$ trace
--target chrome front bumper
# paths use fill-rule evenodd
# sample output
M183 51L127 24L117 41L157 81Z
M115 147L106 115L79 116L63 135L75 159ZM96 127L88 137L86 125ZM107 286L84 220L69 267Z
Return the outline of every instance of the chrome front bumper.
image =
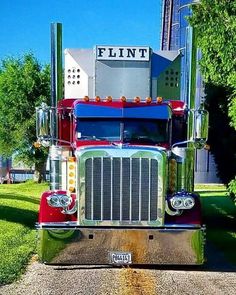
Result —
M185 265L199 265L204 263L204 228L175 228L171 227L159 228L101 228L90 227L82 228L77 226L53 227L39 225L39 255L41 262L49 264L103 264L110 264L109 256L111 252L128 252L132 253L132 264L162 264Z

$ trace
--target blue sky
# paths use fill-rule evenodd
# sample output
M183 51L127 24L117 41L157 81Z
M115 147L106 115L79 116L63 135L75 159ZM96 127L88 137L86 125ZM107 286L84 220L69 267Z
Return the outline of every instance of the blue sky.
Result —
M27 52L33 52L42 64L50 61L50 23L55 22L61 22L63 25L63 48L91 48L96 45L147 45L155 49L159 49L160 38L161 0L9 0L0 2L0 60L8 56L13 56L17 57Z

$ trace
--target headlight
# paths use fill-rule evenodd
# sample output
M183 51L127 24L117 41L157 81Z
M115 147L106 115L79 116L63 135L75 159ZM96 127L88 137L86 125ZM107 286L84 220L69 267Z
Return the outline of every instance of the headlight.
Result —
M60 204L61 202L62 207L69 207L67 206L71 205L72 201L72 198L71 197L66 195L62 195L60 199Z
M183 205L183 199L179 197L175 197L171 199L171 206L175 209L182 209Z
M170 203L173 208L177 210L191 209L195 205L195 201L193 197L189 194L185 192L182 193L184 194L179 193L175 194L170 200Z
M184 204L184 205L186 209L190 209L193 208L194 204L195 206L195 200L191 197L187 197L186 199L185 197Z
M54 207L60 207L65 208L69 206L72 202L72 198L70 196L64 195L54 194L52 195L47 197L47 202L49 206Z
M48 205L52 206L53 207L60 207L59 196L55 194L53 195L52 195L48 197L47 198Z

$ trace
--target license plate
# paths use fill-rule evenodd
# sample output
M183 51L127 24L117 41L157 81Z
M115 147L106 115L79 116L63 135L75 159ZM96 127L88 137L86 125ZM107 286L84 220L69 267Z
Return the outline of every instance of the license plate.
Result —
M111 252L109 253L110 255L110 263L118 265L124 265L131 264L132 262L132 256L130 252Z

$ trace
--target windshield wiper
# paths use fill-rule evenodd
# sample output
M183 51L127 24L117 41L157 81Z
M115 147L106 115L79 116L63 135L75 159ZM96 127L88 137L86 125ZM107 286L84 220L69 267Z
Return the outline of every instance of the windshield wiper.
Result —
M77 139L82 140L92 140L99 141L106 140L106 139L101 137L97 137L94 135L83 135Z
M133 138L126 137L122 140L125 142L136 142L145 143L156 144L156 141L153 140L146 136L140 136L136 137L131 137Z

